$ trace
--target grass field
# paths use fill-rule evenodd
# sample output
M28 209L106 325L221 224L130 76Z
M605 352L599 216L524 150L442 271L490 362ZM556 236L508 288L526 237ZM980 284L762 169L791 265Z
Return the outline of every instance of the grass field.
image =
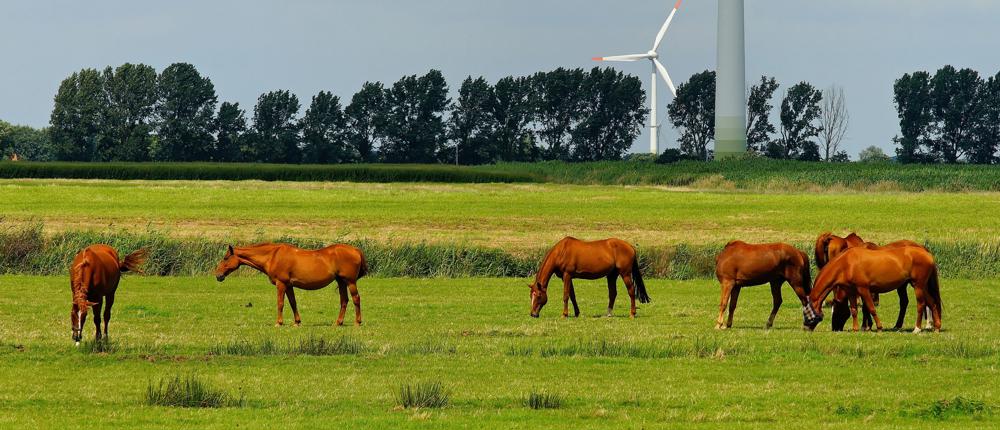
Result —
M103 229L142 231L153 228L174 236L212 237L236 241L288 236L321 240L368 239L379 241L463 244L515 250L535 250L546 247L568 234L590 239L617 236L643 246L671 244L724 244L728 240L810 242L823 231L862 233L866 239L884 242L906 238L916 240L998 242L1000 218L985 215L1000 212L1000 193L788 193L706 192L646 186L587 186L539 184L391 184L248 182L27 180L1 180L0 212L8 224L42 222L48 231Z
M582 318L559 319L561 303L550 301L539 320L529 318L525 279L365 279L360 282L365 321L362 327L331 327L337 313L334 289L298 293L304 326L274 328L274 289L262 276L233 278L220 285L209 277L187 278L126 277L120 289L111 326L112 352L89 353L89 343L75 349L69 335L69 291L63 277L2 276L0 302L0 362L0 428L64 428L86 422L88 427L169 428L181 425L194 428L471 428L647 428L680 426L698 428L897 428L901 427L984 428L1000 425L996 410L1000 396L1000 327L993 307L980 305L1000 301L1000 281L943 280L944 330L941 334L881 333L830 333L826 323L815 334L800 331L801 315L789 289L774 330L762 330L771 301L767 288L746 289L741 298L734 329L720 333L713 328L719 288L711 281L649 282L653 303L640 307L638 319L629 320L621 298L614 318L602 318L607 296L603 282L578 282ZM210 409L146 406L143 401L147 386L175 376L195 375L211 387L244 399L241 407ZM450 393L450 404L440 409L404 410L396 405L401 385L437 381ZM320 340L342 345L327 355L308 355L287 347ZM553 395L562 403L557 409L534 410L524 404L532 392ZM884 300L883 314L896 314L891 300ZM246 346L274 345L266 354ZM94 335L88 319L87 340Z

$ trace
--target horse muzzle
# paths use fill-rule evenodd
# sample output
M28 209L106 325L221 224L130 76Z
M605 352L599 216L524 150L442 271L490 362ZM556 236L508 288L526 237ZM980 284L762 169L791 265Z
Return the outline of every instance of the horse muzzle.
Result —
M216 275L216 278L218 282L223 282L225 280L226 276L224 275Z

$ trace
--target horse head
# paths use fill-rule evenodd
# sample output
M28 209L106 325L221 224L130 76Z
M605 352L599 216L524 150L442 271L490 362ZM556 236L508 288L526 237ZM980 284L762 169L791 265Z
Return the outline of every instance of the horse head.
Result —
M222 282L229 274L238 269L241 263L239 257L236 256L234 249L232 245L228 245L226 253L222 260L219 263L215 272L215 275L218 282Z
M810 300L803 306L803 326L810 331L813 331L823 319L823 314L821 306L818 305L823 301L821 300L816 301Z
M530 292L531 304L530 317L538 318L541 310L547 302L547 292L540 282L537 278L529 284Z

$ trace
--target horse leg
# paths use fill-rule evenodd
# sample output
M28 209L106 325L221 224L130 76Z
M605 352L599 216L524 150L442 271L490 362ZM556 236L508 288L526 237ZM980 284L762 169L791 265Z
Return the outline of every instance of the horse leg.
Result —
M102 338L101 325L102 303L103 299L98 299L97 304L92 307L94 314L94 319L93 317L96 332L95 333L95 341L100 341Z
M106 297L106 307L103 312L104 326L104 337L108 339L108 332L109 324L111 317L112 309L114 301L114 295L110 295ZM96 320L96 313L95 318Z
M852 329L855 333L859 331L858 314L858 295L851 295L849 298L849 303L850 311L852 318Z
M569 291L570 295L570 299L572 303L574 310L574 316L579 318L580 312L575 294L575 287L572 283L572 280L570 283L570 289Z
M636 288L633 280L630 274L626 273L621 275L624 282L627 288L628 293L630 297L631 304L630 311L630 318L635 318L636 314L636 302L635 298Z
M716 329L725 329L724 322L725 310L728 304L735 283L731 280L725 280L721 282L721 296L719 308L719 314L716 323Z
M360 296L355 282L351 280L348 284L348 289L350 293L355 309L356 313L356 318L355 325L359 327L362 323L361 305Z
M914 333L918 333L922 331L921 328L925 312L927 308L927 295L925 290L922 285L918 285L914 284L914 289L917 302L917 317L915 327L913 331Z
M609 298L609 302L607 312L607 317L611 317L615 302L617 294L617 274L613 275L609 275L607 278L608 284Z
M869 311L873 320L874 320L877 331L881 332L883 328L882 324L878 316L873 297L870 291L866 288L864 289L858 289L858 293L860 294L862 299L865 306Z
M783 282L778 281L774 281L770 283L771 287L771 292L773 301L773 305L772 310L766 325L766 329L771 329L773 325L774 320L779 309L783 302L781 288Z
M726 328L731 328L733 324L734 315L740 293L741 287L736 287L732 289L731 297L729 303L729 314L726 326Z
M276 282L275 284L277 291L277 317L275 326L283 326L283 313L284 303L286 292L286 287L284 283L280 282Z
M572 282L571 277L568 273L564 273L562 280L564 285L563 298L564 308L562 313L562 317L565 318L568 316L568 307L570 295L570 291L572 288Z
M897 289L897 293L899 297L899 312L894 330L901 330L904 322L906 309L907 309L909 301L905 284L904 286Z
M297 304L295 296L293 287L289 287L286 291L287 297L290 305L293 312L294 318L294 326L300 326L301 322L300 315L297 308Z
M339 315L336 321L336 325L338 326L342 325L345 317L347 306L348 300L348 296L347 283L341 279L338 278L336 281L338 285L338 289L340 297L340 308Z

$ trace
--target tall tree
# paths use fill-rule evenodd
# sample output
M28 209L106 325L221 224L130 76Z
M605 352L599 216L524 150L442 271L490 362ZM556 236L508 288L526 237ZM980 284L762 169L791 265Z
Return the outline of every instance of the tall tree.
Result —
M795 158L811 161L819 160L819 147L812 139L818 136L822 129L818 121L822 111L820 105L822 98L822 93L807 82L802 82L788 89L781 105L780 117L781 121L780 138L776 144L769 145L768 156L776 158L789 159Z
M972 151L974 130L980 118L979 107L979 93L982 81L976 71L969 69L957 70L949 65L939 70L931 80L931 94L933 102L933 113L936 120L935 135L931 142L931 152L947 163L955 163L959 159Z
M347 121L341 106L339 97L333 95L329 92L320 91L312 100L301 121L302 138L302 152L303 162L317 164L354 162L359 157L347 141Z
M241 150L242 152L243 137L247 130L247 121L245 115L245 111L239 108L239 103L222 102L215 120L214 130L216 131L214 153L211 160L219 162L229 162L240 161L242 158Z
M776 128L769 118L773 107L770 102L779 86L774 77L762 76L759 83L751 87L748 99L747 143L749 151L761 154L765 153L772 136L776 132Z
M159 102L156 109L158 142L153 151L153 159L175 161L205 161L211 158L214 145L213 129L217 98L214 86L209 78L201 76L193 65L186 63L175 63L163 70L157 81L157 89L159 96Z
M348 142L358 152L361 162L376 162L376 154L375 149L380 146L385 134L385 126L387 115L385 89L381 83L366 82L360 91L353 96L351 102L345 110L348 132Z
M680 85L677 89L677 95L668 107L668 115L673 125L680 133L679 141L682 152L688 157L700 160L708 160L708 144L714 140L715 122L715 106L716 72L706 70L692 76L687 82Z
M819 121L820 129L819 138L821 147L824 151L824 160L833 162L832 158L842 153L841 144L846 135L850 122L850 115L846 103L846 99L843 89L837 86L832 86L824 91L821 107L822 112Z
M56 156L51 141L48 129L37 129L29 126L15 125L0 120L0 160L15 154L22 160L35 161L54 161Z
M900 123L901 136L894 138L895 143L900 146L896 150L899 161L905 163L928 161L922 147L928 143L930 130L933 119L933 104L931 92L931 75L921 70L912 74L905 74L894 83L894 99Z
M252 161L276 163L297 163L301 160L299 123L296 118L300 108L299 100L295 95L285 90L266 92L260 96L254 110L253 125L253 130L251 134L251 147L247 150Z
M58 159L73 161L91 161L97 159L96 154L98 143L102 138L104 130L103 120L107 102L104 91L103 75L95 69L82 69L62 81L54 100L54 107L50 117L51 135Z
M444 146L446 135L444 114L450 103L447 84L441 72L437 70L432 70L423 76L407 76L397 81L387 93L388 113L386 120L385 141L381 149L381 156L384 161L392 163L432 163L438 161L438 152Z
M462 163L467 164L482 164L496 161L499 157L500 148L497 141L492 138L495 127L495 119L493 115L495 100L494 88L482 77L474 79L470 76L465 79L460 87L457 99L453 107L448 123L448 132L451 143L451 148L446 148L441 158L452 162L457 165Z
M997 151L1000 144L1000 72L996 75L989 77L983 84L979 93L979 99L978 103L980 116L975 127L974 145L968 157L970 162L981 164L991 164L997 161Z
M573 159L580 161L613 160L620 159L628 150L641 131L644 118L647 112L644 106L645 96L640 80L633 76L627 76L621 72L611 68L594 68L587 75L581 87L582 94L586 95L581 102L581 114L579 123L572 132L573 150Z
M535 116L532 94L532 83L530 78L522 77L506 77L499 80L496 84L493 91L494 95L493 116L495 126L492 137L498 147L499 153L499 161L533 161L540 156L540 150L535 144L535 138L530 126Z
M154 68L148 65L127 63L113 69L109 66L103 71L103 80L107 99L104 121L104 139L96 153L101 160L143 161L149 159L151 123L157 100L157 74Z
M546 146L543 152L544 158L568 160L571 156L571 133L575 125L579 120L581 103L584 96L580 91L587 73L580 69L571 69L559 68L553 71L536 73L532 78L535 88L535 102L538 126L538 135Z

